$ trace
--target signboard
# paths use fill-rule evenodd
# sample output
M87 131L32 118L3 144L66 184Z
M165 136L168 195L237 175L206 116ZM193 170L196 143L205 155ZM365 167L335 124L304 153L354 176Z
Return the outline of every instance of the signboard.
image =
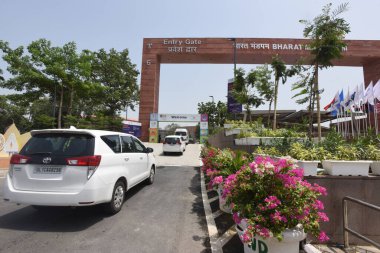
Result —
M208 114L201 114L201 122L208 122Z
M158 114L157 122L158 121L165 122L200 122L201 120L201 115L199 114ZM152 122L152 119L151 120Z
M149 142L157 143L158 141L158 129L156 128L150 128L149 131Z
M208 137L206 136L200 136L200 144L203 144L207 141Z
M140 122L130 121L123 121L123 127L122 132L126 133L131 134L139 138L141 137L141 124Z
M158 128L158 121L150 121L150 128Z
M208 129L208 122L200 122L200 129Z
M242 104L239 103L233 98L232 93L234 83L234 79L230 79L228 82L228 89L227 104L227 108L229 113L241 113L242 111Z

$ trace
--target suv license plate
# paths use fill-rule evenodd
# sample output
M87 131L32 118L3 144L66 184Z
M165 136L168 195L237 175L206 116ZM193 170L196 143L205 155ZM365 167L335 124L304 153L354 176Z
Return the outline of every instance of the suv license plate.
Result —
M60 174L62 169L61 167L41 167L37 168L34 168L34 169L33 173L36 174Z

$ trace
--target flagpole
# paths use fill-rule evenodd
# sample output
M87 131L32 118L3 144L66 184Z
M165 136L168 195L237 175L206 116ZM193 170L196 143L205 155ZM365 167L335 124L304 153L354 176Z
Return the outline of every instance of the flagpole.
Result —
M374 102L374 114L375 126L375 130L377 136L378 134L378 129L377 114L377 100L375 97Z

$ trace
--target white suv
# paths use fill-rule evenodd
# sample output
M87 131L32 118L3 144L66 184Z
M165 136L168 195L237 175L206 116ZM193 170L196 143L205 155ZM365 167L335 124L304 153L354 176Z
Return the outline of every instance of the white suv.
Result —
M4 200L13 202L33 205L38 209L44 206L84 206L105 203L106 210L113 214L119 212L125 199L125 192L142 181L153 184L156 166L152 148L146 148L138 139L131 135L117 132L95 130L63 129L54 129L52 130L37 130L31 132L32 137L18 154L12 155L9 171L5 181L4 190Z

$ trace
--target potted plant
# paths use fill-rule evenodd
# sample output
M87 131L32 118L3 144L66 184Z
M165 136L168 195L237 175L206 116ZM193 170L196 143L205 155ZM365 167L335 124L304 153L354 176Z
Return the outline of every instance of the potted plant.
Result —
M329 152L322 147L314 146L308 147L302 143L295 142L291 144L291 147L289 151L289 155L293 158L298 160L297 164L299 167L304 169L304 176L317 176L318 165L321 160L325 160L330 158L333 156Z
M320 226L320 222L329 221L325 213L321 211L324 207L322 202L317 199L321 195L326 195L326 189L316 184L312 185L302 179L303 175L303 170L297 167L294 160L290 159L281 159L277 163L267 157L257 157L254 162L248 163L239 170L235 174L231 175L225 180L223 194L231 204L233 208L233 218L238 225L237 229L241 239L245 246L245 252L254 252L255 248L266 249L266 252L285 252L283 253L299 252L299 241L303 240L306 236L305 232L310 233L322 241L326 241L329 239L325 233L319 230Z
M371 145L366 146L363 153L363 159L370 160L372 160L372 162L370 166L373 174L378 175L380 175L380 151L375 145Z
M219 198L219 206L222 211L228 213L233 213L229 203L226 203L226 198L222 198L223 185L224 179L230 175L235 173L245 162L248 158L248 154L244 152L234 152L229 149L224 149L222 150L213 148L204 148L201 153L203 164L202 169L206 174L207 179L209 180L208 187L209 189L213 189L217 191Z
M358 175L364 176L368 176L369 171L369 167L372 161L364 160L359 160L359 153L357 148L352 145L346 144L337 146L332 160L326 160L322 162L325 172L330 175L343 175L360 176Z

